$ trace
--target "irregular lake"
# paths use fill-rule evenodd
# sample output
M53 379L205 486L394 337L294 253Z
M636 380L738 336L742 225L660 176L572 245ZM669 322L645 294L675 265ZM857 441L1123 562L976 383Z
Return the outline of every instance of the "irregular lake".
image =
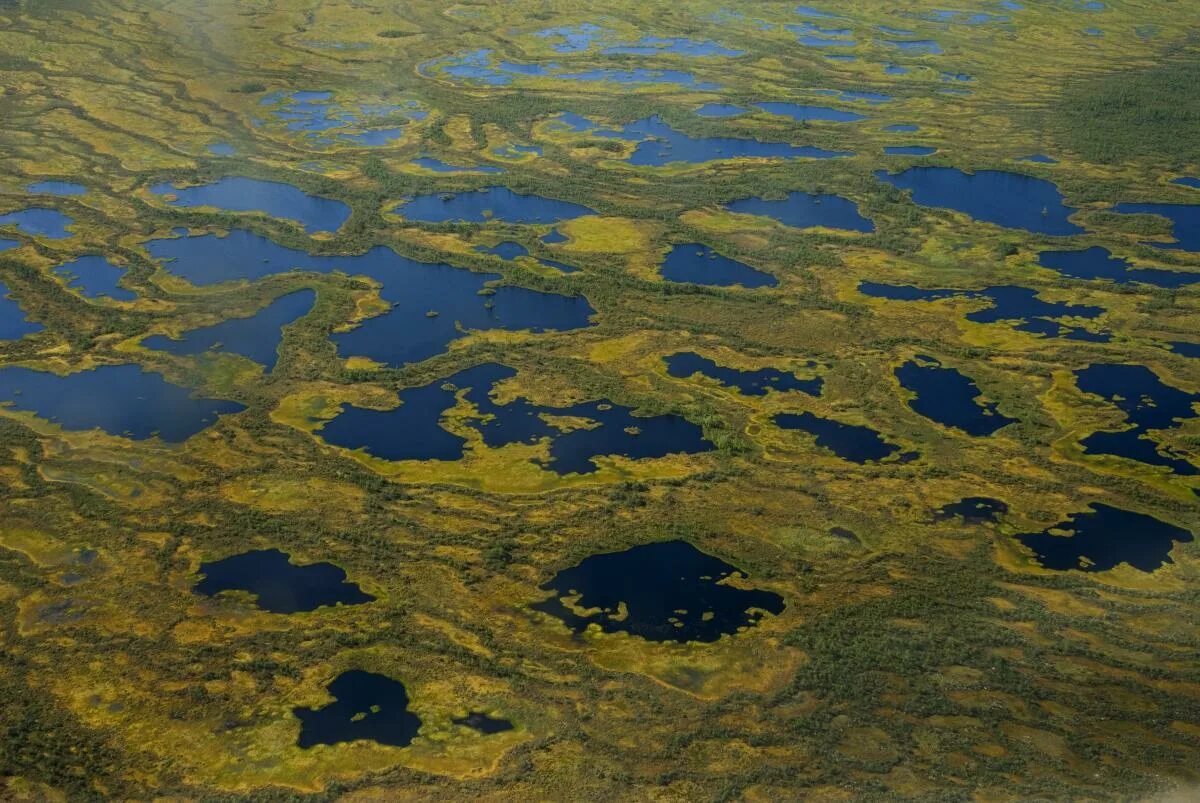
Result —
M1107 279L1119 284L1139 282L1160 287L1175 288L1200 282L1200 273L1150 268L1133 268L1126 259L1115 257L1105 248L1095 246L1087 249L1071 251L1044 251L1039 253L1038 260L1040 265L1057 271L1065 276L1080 279Z
M523 64L504 60L495 61L492 49L482 49L434 59L421 65L419 71L422 75L443 76L461 82L490 86L510 86L516 78L530 77L589 82L606 82L631 85L676 85L702 91L715 91L721 88L718 84L700 81L691 73L679 70L660 70L637 68L631 70L599 69L568 73L557 62Z
M343 673L329 684L328 691L335 701L320 708L295 707L292 712L302 723L297 746L306 749L318 744L334 744L364 740L397 747L409 746L421 727L420 718L408 710L409 697L403 684L386 676L361 670L352 670Z
M768 216L785 225L801 228L822 227L872 233L875 229L873 222L861 215L856 204L848 199L833 194L814 194L792 191L783 199L765 200L757 196L733 201L724 205L725 209L735 213Z
M974 524L989 522L993 523L998 521L999 517L1007 513L1009 508L1005 502L991 498L979 496L971 496L956 502L944 505L935 512L934 521L942 521L957 518L965 523Z
M712 286L740 286L748 288L775 287L779 281L772 275L717 253L707 246L699 243L688 243L673 246L660 267L660 274L669 281L682 282Z
M1145 203L1120 203L1113 207L1111 211L1122 214L1143 214L1163 217L1172 222L1172 231L1176 242L1166 243L1148 242L1144 244L1163 249L1196 252L1200 251L1200 205Z
M505 187L496 187L454 194L434 193L416 196L393 208L392 212L410 220L425 222L479 222L498 221L521 224L546 224L596 214L595 210L582 205L531 194L519 194Z
M595 457L619 455L635 459L708 451L713 448L698 426L677 415L634 416L631 409L606 402L586 402L562 408L538 406L519 398L501 406L493 401L490 390L498 382L515 376L514 369L490 362L423 386L399 391L400 406L385 412L349 406L317 432L324 441L348 449L360 449L385 460L457 460L464 456L465 439L444 429L440 424L446 411L455 405L455 390L466 389L465 397L486 420L474 419L468 424L481 432L485 445L493 449L515 443L534 443L549 437L549 461L542 466L561 475L596 472ZM544 415L586 418L595 424L594 428L564 431L546 421Z
M947 167L914 167L894 175L881 170L875 174L878 179L904 190L911 190L913 202L925 206L953 209L981 221L1043 234L1061 236L1077 234L1085 231L1069 221L1068 217L1077 210L1064 204L1062 196L1054 184L1045 180L1008 172L986 170L970 173Z
M1017 539L1034 552L1037 562L1045 568L1059 571L1074 570L1089 572L1108 571L1123 563L1143 572L1152 572L1167 563L1173 563L1170 553L1175 543L1187 543L1193 540L1192 533L1148 515L1122 509L1099 503L1091 503L1088 511L1071 515L1067 520L1039 533L1018 535Z
M800 379L792 373L769 368L754 370L742 370L720 366L714 361L692 352L680 352L664 358L670 376L688 378L698 374L716 380L726 386L735 388L745 395L762 396L772 389L778 392L799 391L815 396L820 394L823 383L822 378ZM808 367L815 367L814 362Z
M1058 160L1043 154L1033 154L1020 157L1017 160L1019 161L1051 165L1058 164Z
M289 184L234 176L223 178L215 183L181 188L165 182L151 186L151 192L162 195L173 195L175 199L166 201L171 206L186 208L209 207L232 212L259 212L273 217L300 222L308 233L336 231L351 215L350 207L339 201L310 195Z
M146 372L135 364L103 366L63 376L21 367L0 368L0 403L8 403L11 409L26 411L73 431L99 428L112 435L144 440L156 435L167 443L181 442L214 423L220 415L239 412L245 408L236 402L194 397L190 390L167 382L158 374Z
M452 722L472 729L484 734L491 734L513 730L513 723L507 719L499 718L494 718L485 713L475 712L470 712L467 716L459 718L453 718Z
M906 404L919 414L945 426L959 429L973 436L987 436L1016 421L999 413L996 404L989 402L980 404L977 399L982 393L973 381L955 369L943 367L936 359L921 354L897 368L894 372L902 387L917 395Z
M493 255L505 260L512 260L519 257L528 257L535 260L542 265L554 268L565 273L577 272L578 268L558 261L533 257L526 247L514 241L504 241L492 247L476 246L476 251Z
M1200 189L1200 178L1192 177L1180 177L1172 180L1170 183L1183 186L1194 189Z
M26 188L28 192L38 194L46 194L60 196L79 196L87 193L87 187L81 184L62 181L41 181L30 184Z
M246 552L215 561L201 563L198 572L203 577L194 587L194 592L211 597L225 591L246 591L256 596L256 607L269 612L286 614L311 611L324 606L356 605L374 601L374 597L361 591L358 585L346 580L346 573L340 568L328 562L299 565L292 563L288 554L275 549Z
M119 280L127 273L125 269L114 265L105 258L97 255L88 255L55 267L53 273L66 279L68 287L77 291L86 298L109 298L119 301L130 301L136 299L136 294L119 286Z
M443 352L453 340L466 336L465 330L507 329L540 332L585 327L594 311L582 296L565 296L509 286L495 288L494 295L480 295L487 283L502 278L497 274L477 273L440 263L424 263L401 256L380 245L359 256L316 256L280 246L262 236L235 229L223 238L211 234L149 241L145 246L153 257L168 260L169 271L199 286L237 279L252 280L292 270L304 270L327 274L339 270L351 275L369 277L381 283L380 296L392 305L387 313L364 321L352 331L331 335L342 354L363 356L393 365L419 361Z
M29 236L41 236L51 239L64 239L73 236L66 228L75 222L71 217L55 209L34 207L5 214L0 216L0 226L12 225Z
M1183 356L1191 358L1200 358L1200 343L1179 342L1177 341L1169 344L1172 351Z
M852 122L865 119L865 115L854 112L841 110L829 107L782 102L761 102L753 104L758 108L773 115L785 116L797 121L821 121Z
M1082 328L1069 326L1055 319L1066 318L1095 319L1105 312L1102 307L1043 301L1033 289L1016 286L1004 286L988 287L981 290L924 289L903 285L894 285L871 282L860 282L859 291L868 296L893 300L914 301L931 301L949 298L986 299L991 306L966 314L965 319L978 323L1013 322L1013 329L1034 334L1093 342L1108 342L1112 337L1107 333L1094 333Z
M866 426L847 424L819 417L808 412L798 413L785 413L776 415L773 420L776 425L784 429L799 430L814 436L816 445L832 452L842 459L861 464L871 461L881 461L899 451L899 447L884 440L880 433Z
M0 280L0 340L15 340L27 335L45 330L41 324L27 320L17 301L8 295L8 287Z
M309 313L317 296L311 289L303 289L278 298L249 318L232 319L213 325L188 331L180 339L172 339L164 335L157 335L144 339L141 344L144 348L163 351L178 355L195 355L218 351L242 355L264 366L269 373L277 362L277 350L282 340L282 328Z
M746 578L745 573L681 540L676 540L633 547L624 551L592 555L573 567L562 570L540 588L556 595L530 607L562 620L568 627L579 634L594 624L606 633L624 632L654 642L712 642L758 623L764 611L778 616L784 609L783 597L773 592L741 589L721 582L730 577Z
M309 145L326 146L342 143L349 143L362 146L378 146L390 144L403 136L406 125L410 122L425 119L428 115L414 99L399 104L381 103L348 103L334 102L334 92L303 90L289 93L280 91L269 93L261 99L260 105L270 107L270 115L276 121L284 123L288 131L300 133Z
M1099 396L1124 411L1129 428L1118 431L1099 431L1083 439L1081 443L1086 454L1112 455L1152 465L1170 468L1175 474L1190 476L1200 472L1196 467L1184 457L1161 453L1158 445L1149 435L1151 431L1179 428L1183 420L1196 417L1192 406L1200 401L1200 394L1191 394L1166 384L1150 369L1141 365L1100 363L1077 370L1075 376L1080 391Z

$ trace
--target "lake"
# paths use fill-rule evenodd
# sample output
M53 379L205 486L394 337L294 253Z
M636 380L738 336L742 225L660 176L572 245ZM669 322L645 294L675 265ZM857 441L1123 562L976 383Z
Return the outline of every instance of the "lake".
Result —
M299 565L292 563L288 554L275 549L264 549L245 552L214 561L201 563L197 572L202 577L193 588L195 593L211 597L225 591L245 591L255 596L256 607L269 612L286 614L311 611L324 606L356 605L374 601L374 597L361 591L358 585L347 580L345 571L331 563L323 562Z
M724 287L737 286L748 288L773 287L779 283L775 276L718 253L707 246L699 243L686 243L673 246L660 267L661 276L669 281Z
M22 367L0 367L0 404L6 403L12 409L27 411L70 430L79 431L99 428L112 435L144 440L156 436L168 443L181 442L216 422L220 416L241 411L244 407L236 402L196 397L189 389L167 382L161 375L144 371L139 365L104 365L64 376Z
M381 674L358 670L350 670L341 674L328 685L328 692L335 700L319 708L294 707L292 712L300 721L301 727L297 745L305 749L321 744L329 745L364 740L397 747L408 746L416 736L421 726L420 718L408 710L409 698L403 683Z
M311 195L292 185L278 182L233 176L223 178L214 183L180 188L168 182L153 185L150 189L154 194L174 196L166 201L170 206L185 208L199 208L208 207L231 212L258 212L277 218L299 222L308 233L336 231L350 216L351 208L343 202Z
M1065 205L1062 195L1054 184L1045 180L1004 171L984 170L972 173L949 167L914 167L897 174L878 171L875 175L880 180L912 193L912 202L924 206L951 209L965 214L976 220L1048 235L1065 236L1082 233L1083 229L1067 220L1077 209Z
M1113 207L1111 211L1122 214L1142 214L1163 217L1171 222L1174 241L1170 243L1148 242L1144 244L1163 249L1200 252L1200 205L1169 204L1157 203L1120 203Z
M1083 250L1061 251L1043 251L1038 254L1039 264L1072 278L1091 280L1109 280L1119 284L1139 282L1165 288L1177 288L1200 282L1200 272L1189 272L1156 268L1135 268L1124 258L1115 257L1104 247L1094 246Z
M942 425L958 429L972 436L987 436L1016 421L999 413L996 403L976 401L982 394L974 382L956 369L944 367L936 359L918 354L915 359L906 362L893 372L903 388L915 394L907 403L910 408L919 414Z
M1072 570L1087 572L1109 571L1124 563L1142 572L1152 572L1166 564L1173 563L1170 553L1176 543L1189 543L1194 540L1191 532L1148 515L1099 503L1091 503L1088 511L1073 514L1066 520L1044 531L1015 536L1020 542L1034 553L1036 562L1044 568L1061 571Z
M461 725L470 728L486 735L513 730L514 726L511 721L503 718L495 718L485 713L477 712L471 712L464 717L453 718L452 722L457 725Z
M87 187L81 184L63 181L47 180L31 183L26 188L28 192L36 194L45 194L59 196L80 196L87 193Z
M72 236L72 232L68 231L68 227L74 225L74 220L69 216L55 209L36 207L32 207L6 214L0 215L0 226L12 225L29 236L41 236L50 239L65 239Z
M792 373L770 368L754 370L742 370L721 366L714 361L693 352L680 352L664 358L669 375L680 378L689 378L697 374L717 381L727 387L735 388L745 395L762 396L769 390L779 392L798 391L814 396L819 396L824 381L820 377L809 379L800 379ZM815 363L810 363L809 367L815 367Z
M119 301L130 301L138 298L135 293L119 286L119 282L126 273L126 269L112 264L107 258L97 255L87 255L55 267L52 272L66 280L67 287L78 292L85 298L108 298Z
M881 434L870 427L843 423L816 416L807 411L800 413L784 413L776 415L773 420L776 425L785 429L802 431L814 436L816 445L833 453L843 459L860 464L881 461L898 452L900 447L885 441ZM903 456L913 460L917 455L911 452L911 457Z
M532 609L554 616L578 634L595 625L605 633L625 633L654 642L712 642L757 624L764 612L777 615L784 610L783 598L773 592L743 589L719 582L731 576L747 577L738 569L680 539L632 547L623 551L591 555L573 567L561 570L539 589L556 592L550 599L531 605ZM577 595L569 608L561 598Z
M481 190L457 193L433 193L416 196L403 202L390 211L409 220L424 222L482 222L497 221L520 224L546 224L596 214L595 210L582 205L531 194L519 194L505 187L491 187Z
M831 107L783 102L760 102L753 104L761 110L774 115L785 116L797 121L818 121L851 122L866 119L865 115L849 111L837 109Z
M28 334L44 331L44 327L39 323L28 320L16 300L10 296L7 285L0 279L0 340L16 340Z
M724 208L734 213L768 216L785 225L801 228L821 227L871 233L875 228L873 222L860 214L854 202L838 195L805 193L800 191L792 191L783 199L764 199L760 197L745 198L727 203Z
M934 520L939 521L954 519L959 519L968 524L994 523L1009 510L1009 506L1004 502L996 499L980 496L969 496L957 502L945 504L935 511Z

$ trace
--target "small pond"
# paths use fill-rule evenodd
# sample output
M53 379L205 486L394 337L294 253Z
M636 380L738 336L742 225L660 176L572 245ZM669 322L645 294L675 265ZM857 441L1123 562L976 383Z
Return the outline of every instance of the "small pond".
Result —
M249 551L214 561L201 563L198 572L202 578L193 588L196 593L211 597L225 591L246 591L256 596L256 607L269 612L286 614L311 611L324 606L356 605L374 601L374 597L361 591L358 585L347 580L345 571L333 564L325 562L299 565L292 563L288 554L275 549Z
M969 496L957 502L945 504L935 511L934 521L941 521L959 519L968 524L994 523L1010 509L1004 501L982 496Z
M87 193L87 187L81 184L63 181L46 180L29 184L26 188L28 192L36 194L45 194L59 196L80 196Z
M995 403L976 401L982 394L974 382L956 369L944 367L935 359L919 354L915 359L906 362L893 371L901 386L916 395L907 402L909 407L919 414L945 426L955 428L974 436L987 436L1016 420L1000 414Z
M453 724L467 727L487 735L513 730L514 726L510 720L502 718L496 718L482 712L469 712L466 716L452 719Z
M668 281L689 283L720 287L741 286L746 288L773 287L779 283L775 276L720 254L699 242L674 245L660 267L660 274Z
M843 423L816 416L809 412L777 414L773 419L775 424L784 429L799 430L814 436L816 445L833 453L842 459L861 464L882 461L899 452L899 447L884 440L881 434L870 427ZM916 457L915 453L901 454L901 462L907 462Z
M392 212L410 220L425 222L481 222L496 221L519 224L546 224L596 214L595 210L582 205L531 194L519 194L505 187L492 187L475 191L456 193L433 193L414 197L393 208Z
M743 370L721 366L714 361L693 352L680 352L664 358L669 375L680 378L688 378L698 374L715 380L728 387L736 388L744 395L761 396L772 390L779 392L798 391L814 396L820 395L823 382L822 378L800 379L792 373L770 368L754 370ZM815 363L810 363L808 367L815 367Z
M39 332L45 330L41 324L28 320L16 300L10 297L7 285L0 281L0 340L16 340L28 334Z
M119 301L130 301L137 298L135 293L119 286L119 282L126 272L125 268L114 265L106 258L96 255L88 255L55 267L53 273L66 279L69 288L77 291L86 298L108 298Z
M782 199L765 199L758 197L745 198L727 203L724 208L734 213L768 216L785 225L800 228L821 227L871 233L875 228L873 222L861 215L856 204L847 198L831 194L816 194L794 191Z
M55 209L37 207L33 207L6 214L0 215L0 226L14 226L20 231L31 236L40 236L52 239L64 239L73 236L67 228L75 223L71 217Z
M1093 280L1110 280L1118 284L1137 282L1168 288L1177 288L1200 282L1200 272L1189 272L1156 268L1135 268L1124 258L1115 257L1105 248L1094 246L1083 250L1063 251L1043 251L1038 254L1039 264L1071 278Z
M298 746L306 749L319 744L329 745L364 740L397 747L408 746L416 736L421 726L420 718L408 710L409 698L403 683L383 675L360 670L351 670L341 674L329 684L328 691L335 701L319 708L295 707L293 712L301 724Z

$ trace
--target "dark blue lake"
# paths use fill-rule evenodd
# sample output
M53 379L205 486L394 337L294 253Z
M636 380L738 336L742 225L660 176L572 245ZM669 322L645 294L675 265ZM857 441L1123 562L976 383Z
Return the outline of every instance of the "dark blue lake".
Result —
M1064 204L1063 197L1053 182L1009 172L986 170L970 173L947 167L914 167L894 175L881 170L875 174L878 179L904 190L911 191L914 203L925 206L953 209L981 221L1043 234L1063 236L1081 233L1083 229L1069 222L1068 217L1077 210Z
M75 221L67 215L55 209L37 207L33 207L6 214L0 216L0 226L12 225L24 233L31 236L41 236L51 239L64 239L73 236L67 229Z
M391 210L409 220L425 222L486 222L491 220L522 224L546 224L596 214L595 210L582 205L530 194L519 194L505 187L492 187L485 189L454 194L436 193L416 196Z
M1194 189L1200 189L1200 178L1194 177L1180 177L1172 180L1170 183L1183 186Z
M179 355L197 355L212 351L242 355L264 366L269 373L277 362L277 350L282 340L282 329L310 311L316 299L315 291L303 289L278 298L249 318L231 319L214 325L188 331L179 339L172 339L164 335L154 335L142 341L143 347Z
M833 194L814 194L792 191L784 199L770 200L754 197L737 200L725 204L724 208L734 213L768 216L788 226L804 228L816 226L862 232L871 232L875 229L873 222L861 215L856 204L850 200Z
M0 280L0 340L16 340L26 335L41 331L45 328L41 324L27 320L17 301L9 296L8 287Z
M1016 420L1000 414L995 403L978 403L981 392L972 380L955 369L943 367L937 360L919 354L915 359L902 364L894 372L902 387L917 395L907 402L909 407L919 414L945 426L959 429L973 436L987 436Z
M503 241L492 247L476 246L476 251L493 255L505 260L510 260L520 257L529 257L535 259L539 264L554 268L565 273L577 272L578 268L558 261L533 257L525 246L514 241Z
M758 623L764 612L777 615L784 610L783 597L770 591L740 589L720 582L726 578L747 576L734 566L702 552L683 540L675 540L633 547L623 551L591 555L572 568L562 570L539 588L556 593L551 598L530 607L557 618L578 634L593 624L608 633L623 632L654 642L712 642ZM562 599L577 595L569 608Z
M232 212L259 212L276 218L299 221L308 233L336 231L350 216L351 208L340 201L309 195L291 184L232 176L210 184L179 188L168 182L152 185L151 192L162 195L173 195L175 199L166 201L171 206L186 208L209 207Z
M1168 243L1147 242L1146 245L1169 250L1182 250L1192 252L1200 251L1200 205L1145 203L1120 203L1113 207L1112 212L1124 214L1146 214L1164 217L1172 222L1172 233L1176 242Z
M19 241L2 238L0 238L0 252L6 251L20 246L22 243Z
M319 708L295 707L292 712L302 723L297 746L306 749L318 744L334 744L364 740L397 747L408 746L416 736L421 726L420 718L408 710L409 698L403 683L383 675L360 670L351 670L341 674L329 684L328 691L335 701Z
M486 735L513 730L513 722L503 718L495 718L485 713L477 712L470 712L466 717L452 718L452 723L470 728Z
M884 440L880 433L866 426L847 424L816 416L809 412L777 414L773 419L775 424L784 429L799 430L814 436L816 445L832 452L842 459L861 464L871 461L881 461L899 451L899 447Z
M852 122L864 119L866 116L855 112L847 111L824 106L809 105L786 102L762 102L753 104L758 108L771 114L789 117L797 121L821 121Z
M823 383L822 378L801 379L789 372L774 369L742 370L721 366L714 361L692 352L680 352L664 358L670 376L688 378L696 374L714 379L726 386L735 388L745 395L762 396L772 389L779 392L800 391L816 397L820 394Z
M998 521L999 517L1007 513L1009 509L1008 505L1003 501L987 497L977 496L970 496L957 502L945 504L935 512L934 521L941 521L960 518L964 523L977 524L988 522L994 523Z
M1193 405L1200 402L1200 394L1191 394L1166 384L1150 369L1142 365L1097 363L1075 372L1078 387L1082 392L1100 396L1124 412L1129 427L1118 431L1098 431L1080 441L1085 453L1111 455L1171 469L1174 474L1189 476L1200 473L1196 467L1184 457L1162 452L1159 446L1148 434L1152 431L1178 428L1184 420L1195 417Z
M288 554L275 549L249 551L215 561L201 563L198 572L202 577L193 588L196 593L211 597L225 591L246 591L256 596L256 607L274 613L290 613L311 611L324 606L355 605L374 601L374 597L361 591L358 585L346 580L346 573L340 568L328 562L299 565L292 563Z
M71 182L49 180L29 184L26 188L28 192L36 194L46 194L60 196L80 196L87 193L87 186Z
M466 397L487 420L472 420L488 447L495 448L514 443L533 443L549 437L549 462L542 467L560 474L591 473L598 469L592 458L619 455L636 459L712 450L698 426L677 415L634 416L631 409L606 402L586 402L563 408L537 406L522 398L500 405L491 398L492 385L516 375L514 369L490 362L423 386L399 391L400 407L383 411L348 406L317 433L326 442L349 449L363 449L369 454L386 460L458 460L464 455L465 439L444 429L440 423L445 412L455 405L455 389L466 389ZM564 432L543 420L542 415L581 417L596 423L597 427Z
M390 311L364 321L352 331L331 335L343 355L363 356L393 365L415 362L443 352L451 341L466 336L463 330L499 328L540 332L585 327L594 311L583 296L565 296L510 286L498 287L492 295L480 295L487 283L502 278L497 274L472 272L441 263L424 263L401 256L380 245L359 256L316 256L275 244L261 235L234 229L224 239L213 234L148 241L145 248L156 258L171 260L166 268L196 285L208 285L236 279L253 280L295 269L325 273L338 271L379 281L381 297L393 305Z
M1057 271L1065 276L1080 279L1107 279L1119 284L1139 282L1160 287L1175 288L1200 282L1200 272L1188 272L1173 270L1149 268L1133 268L1126 259L1115 257L1105 248L1096 246L1082 250L1064 251L1043 251L1038 254L1039 264Z
M67 287L78 291L85 298L100 298L105 297L120 301L130 301L136 299L136 294L119 286L119 280L127 273L125 269L114 265L105 258L97 255L88 255L58 266L53 269L54 274L67 278Z
M1012 322L1015 330L1041 335L1094 342L1108 342L1112 337L1107 333L1094 333L1084 329L1066 325L1055 319L1070 318L1095 319L1106 311L1100 307L1059 302L1048 302L1040 298L1034 289L1017 286L995 286L979 290L937 289L925 289L902 285L861 282L858 290L866 296L907 301L930 301L951 298L987 299L991 306L965 314L965 319L978 323Z
M62 376L21 367L0 368L0 403L7 403L13 409L32 412L39 417L74 431L100 428L109 434L143 440L156 435L164 441L174 443L181 442L214 423L220 415L240 412L245 407L235 402L194 397L189 389L168 383L158 374L146 372L135 364L103 366Z
M1143 572L1152 572L1167 563L1173 563L1170 553L1175 543L1190 543L1193 539L1192 533L1149 515L1121 509L1100 503L1091 503L1088 511L1071 515L1067 520L1039 533L1017 535L1018 540L1034 552L1037 562L1045 568L1062 571L1073 570L1088 572L1108 571L1123 563Z
M660 274L669 281L682 282L712 286L740 286L748 288L775 287L779 281L772 275L720 254L700 242L674 245L660 266Z
M1200 343L1180 342L1176 341L1169 344L1173 352L1189 358L1200 358Z

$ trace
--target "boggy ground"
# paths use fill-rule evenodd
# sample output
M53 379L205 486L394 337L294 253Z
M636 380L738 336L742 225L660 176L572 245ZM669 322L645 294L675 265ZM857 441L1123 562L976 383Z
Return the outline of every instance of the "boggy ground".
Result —
M1103 246L1140 264L1200 271L1200 257L1141 244L1166 234L1162 220L1105 214L1114 201L1198 202L1200 193L1169 181L1197 173L1192 21L1178 4L1113 0L1094 12L1073 1L967 5L1006 20L937 20L929 3L837 3L838 20L798 15L793 4L644 3L28 2L0 2L0 213L42 205L73 217L74 236L60 240L5 231L0 280L42 331L0 344L0 363L63 372L133 361L203 393L247 406L179 445L64 429L25 412L0 412L0 769L8 796L374 799L418 798L581 799L1127 798L1192 787L1200 761L1200 681L1196 543L1177 543L1158 571L1049 572L1014 537L1051 527L1099 501L1198 531L1197 478L1082 450L1080 439L1123 426L1119 409L1078 391L1073 372L1096 362L1137 362L1184 392L1200 392L1197 362L1167 349L1200 326L1200 291L1069 280L1037 264L1039 250ZM339 274L278 274L250 283L193 287L150 259L143 244L180 226L195 234L245 228L309 253L353 255L382 244L415 258L501 274L503 284L585 296L596 312L590 328L535 334L494 329L458 339L442 355L399 369L335 351L329 335L385 310L374 283ZM517 370L494 394L554 408L599 399L700 424L714 451L644 460L600 458L595 473L561 476L540 466L546 443L486 448L461 397L443 423L467 441L463 460L391 463L322 444L318 427L344 404L387 409L399 393L489 361ZM652 643L623 634L573 633L531 608L550 576L592 554L678 537L746 571L737 584L782 594L785 611L713 644ZM1067 242L917 206L872 173L920 163L1019 172L1056 181L1086 232ZM259 611L246 594L194 595L199 563L265 547L340 566L375 602L286 615ZM332 678L355 668L402 680L423 728L407 748L364 742L300 748L294 707L323 707ZM740 160L637 168L626 161L636 144L552 123L565 110L614 128L656 114L691 136L748 136L855 153L846 159ZM1085 328L1113 333L1110 342L1074 342L966 320L980 300L888 301L859 293L862 280L935 288L1032 287L1045 299L1104 308ZM283 181L352 206L351 220L331 235L261 215L172 208L147 188L164 180L198 183L227 174ZM142 339L247 316L300 287L316 291L314 310L286 329L273 372L235 354L182 357L142 348ZM499 184L588 206L598 213L553 225L406 223L398 200ZM986 438L944 428L912 411L892 372L919 354L961 371L1015 423ZM343 107L393 106L374 125L404 132L381 147L293 132L261 102L269 92L330 91ZM790 228L721 209L732 199L797 191L842 194L876 225L872 233ZM775 289L710 288L663 282L656 268L673 243L701 242L780 279ZM776 413L804 412L873 428L916 460L853 464L772 423ZM671 378L662 358L686 350L741 369L777 368L824 379L821 392L746 396L706 378ZM125 268L130 303L80 298L51 268L94 252ZM830 105L867 115L861 122L802 124L781 116L696 117L699 105L764 101ZM489 85L445 73L445 58L491 49L490 63L557 64L556 71ZM649 36L713 40L741 56L605 56L601 50ZM566 80L556 74L639 68L679 70L720 88ZM937 517L937 508L973 495L1002 500L1009 508L995 523ZM526 259L503 262L475 250L509 239L580 270L567 274ZM565 52L535 32L590 23L605 30L596 44ZM852 30L853 47L806 47L785 24ZM1193 417L1161 439L1196 463L1200 430ZM452 722L475 710L512 720L514 730L485 735ZM503 167L504 174L436 173L412 163L424 154L454 165ZM51 178L85 184L83 196L32 195L26 185ZM894 100L871 104L811 92L826 89L889 94ZM934 157L884 157L884 145L937 146ZM885 40L937 40L941 55L904 52ZM1132 136L1149 117L1173 136ZM1015 160L1048 153L1056 165ZM538 243L553 227L566 242Z

